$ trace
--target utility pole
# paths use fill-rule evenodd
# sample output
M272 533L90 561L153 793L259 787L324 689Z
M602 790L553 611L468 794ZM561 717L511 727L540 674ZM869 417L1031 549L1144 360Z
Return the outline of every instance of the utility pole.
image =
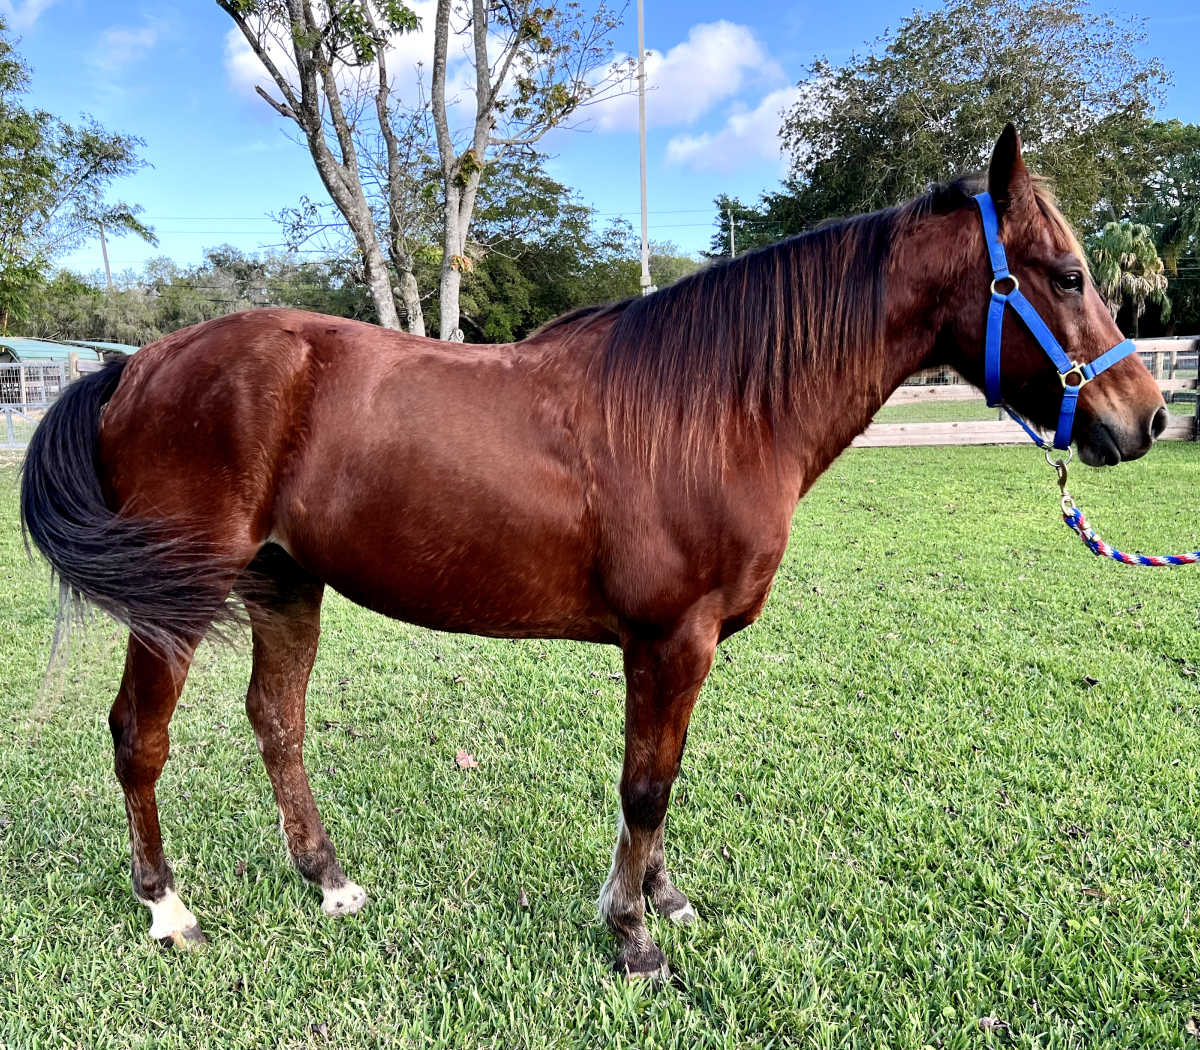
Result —
M101 245L107 282L107 287L108 291L112 291L113 287L113 283L107 250L103 224L98 224Z
M643 0L638 0L637 5L638 33L638 81L640 168L641 218L641 272L640 283L642 295L647 295L656 290L651 281L649 265L646 138L645 91L646 86L645 67Z
M731 258L736 258L736 253L734 223L733 213L731 208L727 208L727 212L729 224Z

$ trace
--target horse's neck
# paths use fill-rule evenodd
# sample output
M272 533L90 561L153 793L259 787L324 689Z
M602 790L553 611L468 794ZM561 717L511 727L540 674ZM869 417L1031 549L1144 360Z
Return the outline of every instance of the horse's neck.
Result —
M911 304L902 318L889 308L885 335L878 346L863 348L860 354L848 358L843 368L816 376L801 385L792 416L778 435L781 447L789 450L799 475L801 492L813 482L852 441L867 428L873 417L904 380L929 362L935 350L936 325L929 323L931 305L922 301L937 294L906 286L903 282L889 289L889 299Z

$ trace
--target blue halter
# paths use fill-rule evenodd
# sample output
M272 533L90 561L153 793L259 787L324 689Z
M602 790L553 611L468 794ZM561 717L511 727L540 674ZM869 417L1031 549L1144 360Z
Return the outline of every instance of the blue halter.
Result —
M1009 271L1004 248L998 238L998 223L995 205L989 193L984 192L974 197L980 209L988 252L994 275L988 312L985 342L985 391L989 407L1002 407L1025 431L1038 446L1046 450L1069 451L1079 393L1086 383L1136 350L1135 344L1128 338L1089 363L1081 364L1071 361L1034 308L1019 290L1019 281ZM1056 433L1052 445L1048 444L1017 414L1003 402L1001 391L1001 343L1005 306L1011 306L1058 370L1063 387L1063 396ZM997 282L1012 281L1012 290L1006 294L996 291ZM1068 378L1074 374L1078 382L1069 383Z

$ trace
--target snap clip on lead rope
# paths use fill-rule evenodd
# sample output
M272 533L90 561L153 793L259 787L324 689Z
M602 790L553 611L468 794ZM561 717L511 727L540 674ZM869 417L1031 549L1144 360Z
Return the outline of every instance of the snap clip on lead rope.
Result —
M1061 505L1064 523L1074 531L1093 554L1110 558L1122 564L1153 567L1167 567L1200 563L1200 551L1179 555L1153 556L1138 554L1129 554L1118 550L1105 543L1093 530L1067 489L1067 463L1061 459L1052 462L1047 454L1047 459L1056 470L1061 494Z

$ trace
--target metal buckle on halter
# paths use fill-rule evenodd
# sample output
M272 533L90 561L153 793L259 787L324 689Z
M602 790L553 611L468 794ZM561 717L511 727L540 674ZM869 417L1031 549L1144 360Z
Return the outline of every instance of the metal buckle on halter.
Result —
M1083 370L1085 366L1072 361L1070 368L1065 371L1059 373L1061 382L1064 389L1068 388L1067 377L1073 374L1077 375L1079 380L1078 383L1070 384L1071 387L1078 390L1085 386L1094 376L1089 376L1085 374Z
M996 295L996 285L999 280L1011 280L1013 284L1012 289L1008 292L1002 294L1006 297L1019 290L1019 279L1013 274L1009 274L1007 277L995 279L991 282L990 291L992 295Z

